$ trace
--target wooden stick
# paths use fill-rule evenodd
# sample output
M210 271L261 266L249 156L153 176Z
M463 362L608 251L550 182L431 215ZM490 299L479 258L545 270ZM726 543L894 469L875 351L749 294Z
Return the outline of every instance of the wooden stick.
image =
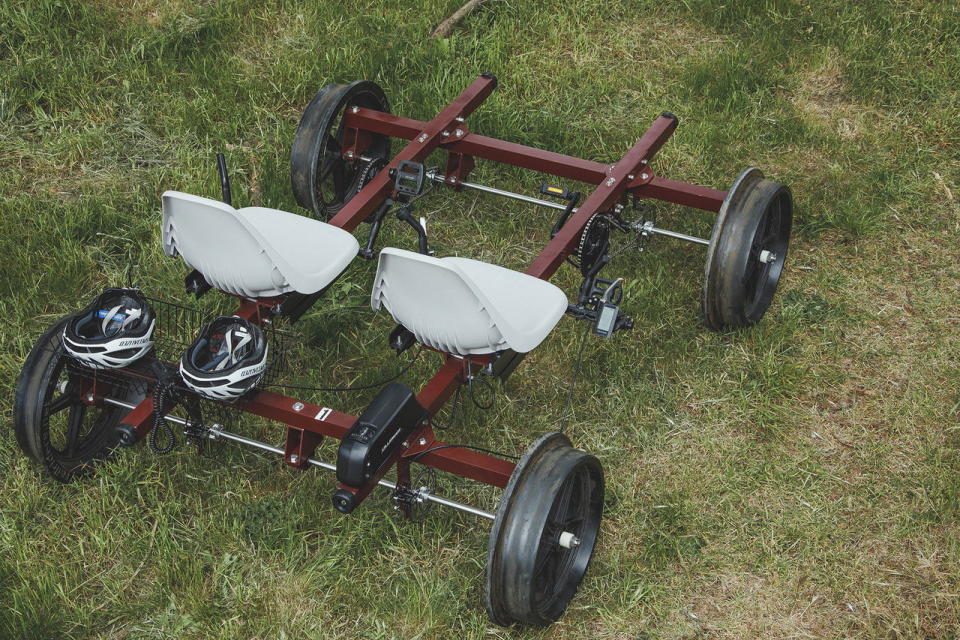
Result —
M462 6L437 26L430 37L439 38L445 38L449 37L453 30L471 11L484 2L484 0L470 0Z

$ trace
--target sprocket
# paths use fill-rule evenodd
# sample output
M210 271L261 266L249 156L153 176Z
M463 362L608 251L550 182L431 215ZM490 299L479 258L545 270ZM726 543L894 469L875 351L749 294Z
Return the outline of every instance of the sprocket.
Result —
M609 247L610 225L609 219L605 215L597 213L590 218L583 229L576 252L581 273L585 276L589 275L591 270L607 251Z

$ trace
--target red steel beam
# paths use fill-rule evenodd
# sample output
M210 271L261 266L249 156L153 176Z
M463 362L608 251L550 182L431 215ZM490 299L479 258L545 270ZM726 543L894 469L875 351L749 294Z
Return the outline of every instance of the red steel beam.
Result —
M442 148L452 153L466 155L520 167L568 179L594 184L599 184L607 178L609 165L471 133L460 138L442 143ZM650 198L714 212L718 211L727 192L658 177L646 180L635 177L628 188L632 195L643 198ZM345 117L345 126L402 139L414 139L427 124L416 120L361 107L356 113L348 112Z
M514 462L465 448L453 447L454 448L438 449L417 457L416 462L430 466L434 468L501 488L505 488L516 465ZM432 449L444 446L442 441L433 441L428 448Z
M462 138L443 142L443 148L452 153L468 155L528 169L573 180L596 184L604 178L608 165L467 132ZM402 139L412 139L419 135L425 124L419 121L369 109L362 108L356 113L347 113L344 125Z
M406 146L388 163L387 168L396 168L401 161L422 162L449 136L449 132L456 129L457 119L468 117L492 92L496 86L496 78L485 75L479 77L436 117L420 129ZM393 181L388 170L381 170L360 192L350 199L329 223L351 231L364 220L387 198L393 187ZM448 132L448 136L444 137L443 132Z
M563 261L573 250L585 225L594 214L608 210L622 198L643 167L648 166L653 157L674 132L677 122L675 117L663 115L658 118L624 157L607 171L607 176L590 195L527 269L526 273L542 279L549 279Z
M650 181L645 183L638 179L631 183L630 194L640 198L650 198L718 213L726 196L725 191L690 184L654 176Z

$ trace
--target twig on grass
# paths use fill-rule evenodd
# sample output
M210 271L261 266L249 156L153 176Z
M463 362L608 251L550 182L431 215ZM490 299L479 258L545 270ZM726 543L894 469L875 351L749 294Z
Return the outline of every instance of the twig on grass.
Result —
M449 37L453 30L465 17L469 13L486 0L470 0L462 6L438 25L431 35L434 38L445 38Z

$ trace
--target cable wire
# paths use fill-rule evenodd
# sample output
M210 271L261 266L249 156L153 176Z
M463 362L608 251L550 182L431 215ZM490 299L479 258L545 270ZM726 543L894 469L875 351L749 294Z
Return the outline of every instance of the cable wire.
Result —
M286 385L273 383L261 385L263 387L297 390L333 392L352 392L366 390L382 386L399 378L405 374L418 360L423 350L421 346L410 362L406 364L403 368L391 377L372 383L364 385L347 387L317 387L297 385Z
M581 368L586 343L586 339L591 327L587 325L582 335L579 349L575 364L568 387L564 413L560 421L559 432L563 433L572 414L572 408L574 391L578 375Z
M521 456L509 454L472 445L457 443L445 444L427 449L407 458L410 462L414 462L429 453L440 450L450 448L464 448L492 455L514 460L518 460Z

